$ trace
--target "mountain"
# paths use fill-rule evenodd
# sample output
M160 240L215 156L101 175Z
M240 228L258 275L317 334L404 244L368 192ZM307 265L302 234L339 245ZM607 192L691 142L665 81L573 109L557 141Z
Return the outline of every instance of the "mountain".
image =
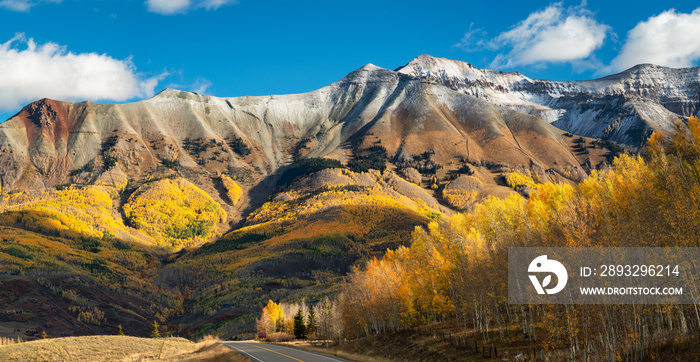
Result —
M700 67L676 69L649 64L641 64L620 73L594 80L580 81L556 81L532 79L518 73L509 73L476 68L470 64L426 55L421 55L405 66L398 69L399 73L431 81L459 92L485 100L491 103L536 116L557 127L577 135L606 140L633 147L641 146L653 131L667 132L673 130L673 121L698 114L700 103Z
M269 175L298 156L334 158L344 162L352 158L352 145L363 147L381 143L392 160L407 160L426 151L434 152L435 161L447 164L460 157L473 164L519 165L533 163L549 169L555 165L580 168L581 164L571 152L562 137L563 132L538 118L466 93L463 89L452 90L450 77L435 85L434 71L425 76L411 74L426 57L422 56L397 72L368 65L353 72L341 80L326 87L305 94L259 97L219 98L168 89L148 100L129 104L68 103L45 99L32 103L0 126L0 183L5 191L50 187L65 183L120 179L140 179L166 165L176 165L184 169L220 173L230 168L253 168L258 175ZM469 69L466 63L450 62L453 66Z
M634 77L626 73L590 82L555 82L531 80L519 74L479 70L466 63L421 56L395 72L368 64L324 88L303 94L221 98L168 89L147 100L126 104L73 103L44 99L29 104L0 127L0 264L4 276L0 282L12 286L13 293L0 296L1 302L22 313L4 316L31 331L42 325L50 335L105 333L120 324L143 335L154 318L174 332L196 336L213 331L227 337L250 331L261 306L269 300L317 300L334 293L349 270L408 242L414 230L453 213L468 210L488 196L504 197L516 192L526 195L534 181L577 182L615 153L610 143L573 135L575 129L610 132L605 138L641 136L651 129L666 129L674 115L660 101L630 91L608 96L600 84L614 90ZM627 111L623 128L589 126ZM654 126L644 121L652 108L667 115ZM679 106L677 112L695 112L695 102ZM646 90L662 80L644 77ZM62 309L36 307L45 301ZM670 91L664 100L687 93ZM0 325L0 335L11 330ZM573 128L563 127L570 118ZM693 84L688 74L684 84ZM636 125L647 127L635 133ZM61 325L50 322L61 317Z
M697 113L700 100L700 68L674 69L651 65L640 65L618 74L591 81L554 81L530 79L521 74L478 69L467 63L422 55L394 72L370 64L351 73L341 80L321 89L304 94L260 97L219 98L168 89L148 100L129 104L70 103L44 99L30 104L15 116L0 125L0 185L6 190L37 188L78 181L94 181L99 175L79 171L107 166L119 166L115 176L138 178L153 171L164 162L175 162L185 168L221 172L228 167L254 167L265 175L290 162L301 146L309 157L332 157L343 161L351 157L347 143L362 137L365 143L382 141L390 156L405 159L428 150L434 150L437 158L464 157L473 163L526 164L532 161L549 168L555 163L579 166L560 140L561 132L547 124L577 135L607 140L634 147L641 145L652 131L670 131L674 120ZM249 155L241 155L231 148L239 139L253 152ZM541 135L536 145L520 139L526 133Z

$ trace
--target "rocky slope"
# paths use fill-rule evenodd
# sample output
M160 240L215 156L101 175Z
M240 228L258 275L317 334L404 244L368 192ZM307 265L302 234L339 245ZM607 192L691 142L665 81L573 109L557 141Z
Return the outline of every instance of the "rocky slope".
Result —
M510 166L536 164L544 168L554 167L580 169L581 163L571 152L562 136L563 132L537 117L506 107L465 91L467 83L457 86L444 77L437 83L430 70L426 75L413 74L418 62L427 59L424 55L398 72L367 65L329 86L305 94L261 97L219 98L167 89L151 99L129 104L68 103L44 99L28 105L17 115L0 125L0 183L5 191L39 188L78 182L125 183L128 179L137 180L172 168L182 172L214 174L234 170L253 170L254 177L269 175L298 156L329 157L345 162L353 157L353 151L381 144L393 161L404 161L427 151L432 152L434 161L446 166L461 158L475 165L505 165ZM456 66L470 68L464 63L453 62Z
M578 135L608 140L634 147L641 145L653 131L671 131L675 119L682 119L698 113L700 104L700 67L676 69L648 64L638 65L621 73L594 80L582 81L556 81L532 79L518 73L509 73L477 68L467 63L421 55L405 66L398 69L399 73L431 81L462 93L541 118L559 128Z

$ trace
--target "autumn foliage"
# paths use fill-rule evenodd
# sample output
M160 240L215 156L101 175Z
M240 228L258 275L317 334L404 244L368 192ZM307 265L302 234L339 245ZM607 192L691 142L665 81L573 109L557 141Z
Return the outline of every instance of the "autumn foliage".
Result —
M269 335L279 332L287 332L287 327L286 318L281 306L271 300L269 300L268 304L263 308L262 317L257 321L258 335L261 338L265 338Z
M227 197L228 197L231 204L235 205L239 200L243 193L243 191L240 186L236 182L226 175L221 175L221 181L223 186L226 190Z
M579 247L584 246L664 246L697 247L700 241L700 122L693 116L686 127L679 122L677 132L669 138L654 133L650 138L644 156L620 155L608 169L595 171L579 185L536 183L529 175L513 172L506 178L510 186L525 186L531 189L528 199L514 193L505 199L489 198L468 214L458 214L415 230L410 246L390 251L381 259L373 259L362 269L356 268L349 276L338 299L342 313L343 325L349 336L358 337L427 325L435 322L454 321L466 331L479 331L484 342L525 337L545 349L569 349L572 356L608 360L640 360L654 357L653 346L660 341L700 332L700 319L693 306L508 305L507 300L507 248L523 246Z
M479 193L484 187L483 183L477 178L472 176L462 175L445 186L442 192L443 198L453 207L460 210L465 210L471 208L476 201Z
M225 220L226 214L218 203L203 191L185 179L162 179L142 186L133 193L123 208L124 213L130 224L137 229L142 229L163 243L174 248L191 245L203 242L214 233L214 225Z
M340 318L340 311L336 302L332 302L328 297L315 304L307 305L303 300L299 303L276 303L270 300L262 310L261 318L256 320L257 334L258 339L278 342L294 339L315 339L340 341L344 337L342 325Z

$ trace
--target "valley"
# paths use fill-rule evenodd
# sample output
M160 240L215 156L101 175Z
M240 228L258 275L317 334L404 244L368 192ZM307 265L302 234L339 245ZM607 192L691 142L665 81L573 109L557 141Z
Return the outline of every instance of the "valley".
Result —
M148 336L154 320L162 326L164 333L196 339L212 333L226 339L252 337L260 310L269 300L316 303L339 294L348 274L387 252L409 246L418 231L474 211L491 198L527 200L538 184L577 185L595 171L607 168L616 156L641 149L653 131L672 133L675 119L684 119L697 112L697 67L682 70L643 65L596 81L556 82L529 79L521 74L477 69L467 63L422 55L395 72L368 64L325 88L303 94L256 97L221 98L168 89L145 101L122 104L71 103L46 99L36 101L0 125L0 280L2 284L0 336L37 339L40 330L52 337L115 333L119 324L128 335Z

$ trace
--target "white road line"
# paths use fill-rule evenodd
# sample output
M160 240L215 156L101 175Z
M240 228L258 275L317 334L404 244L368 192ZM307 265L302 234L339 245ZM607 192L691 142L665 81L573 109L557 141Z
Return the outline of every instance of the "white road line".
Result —
M237 351L246 355L255 360L261 362L265 362L260 359L238 348L233 346L233 344L227 344L225 343L223 344Z

